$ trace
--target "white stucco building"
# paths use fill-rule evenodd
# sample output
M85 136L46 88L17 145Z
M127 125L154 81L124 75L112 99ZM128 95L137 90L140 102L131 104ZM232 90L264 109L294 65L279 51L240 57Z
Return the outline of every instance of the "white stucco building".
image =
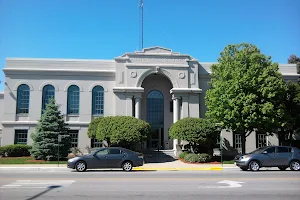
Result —
M170 140L168 136L168 130L171 124L184 117L204 117L206 109L204 99L210 77L210 66L214 63L202 63L189 55L173 52L169 49L158 47L151 47L132 53L127 53L112 60L55 59L7 58L6 66L3 70L5 74L4 92L0 93L0 130L1 145L20 143L32 144L30 136L49 98L54 96L70 127L73 139L73 146L84 150L87 145L93 147L98 145L97 141L88 138L87 133L89 122L95 117L101 116L130 115L148 121L152 126L153 130L152 137L147 143L147 148L156 148L161 145L165 149L173 149L178 142L177 140ZM275 137L268 137L252 134L247 139L247 152L267 143L277 144L279 140ZM283 75L285 80L295 81L299 75L296 72L296 65L286 64L280 66L280 71ZM224 130L223 135L230 147L237 149L241 148L240 137Z

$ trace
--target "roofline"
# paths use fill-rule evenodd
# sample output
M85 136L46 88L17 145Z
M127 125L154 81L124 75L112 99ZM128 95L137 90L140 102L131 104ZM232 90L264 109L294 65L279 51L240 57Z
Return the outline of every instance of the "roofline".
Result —
M96 59L71 59L65 58L67 59L63 58L29 58L9 57L11 58L6 58L6 61L23 61L21 60L28 61L82 61L97 62L101 61L102 62L107 62L114 63L116 62L112 59L113 60Z

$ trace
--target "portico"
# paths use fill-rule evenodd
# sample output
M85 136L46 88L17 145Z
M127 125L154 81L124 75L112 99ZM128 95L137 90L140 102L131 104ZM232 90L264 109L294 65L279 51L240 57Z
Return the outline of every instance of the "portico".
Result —
M115 58L117 65L116 71L117 75L116 87L113 88L116 95L116 115L126 114L147 121L152 126L152 136L145 146L148 148L153 148L172 149L176 150L176 145L181 143L176 139L170 140L168 136L168 131L171 125L182 118L191 116L196 117L200 117L199 101L201 90L198 85L198 78L197 74L198 68L198 62L190 56L172 52L171 50L158 47L146 49L140 52L127 53L120 57ZM122 99L126 99L126 109L122 108Z

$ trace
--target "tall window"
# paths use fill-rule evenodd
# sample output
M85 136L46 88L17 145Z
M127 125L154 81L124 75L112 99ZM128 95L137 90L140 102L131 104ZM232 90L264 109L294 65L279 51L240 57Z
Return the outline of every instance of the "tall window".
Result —
M28 130L15 130L15 139L14 144L27 144L27 138Z
M257 148L258 148L262 147L267 146L266 138L266 134L261 134L257 133L256 136L256 144Z
M91 148L98 148L103 146L103 142L98 140L95 138L91 138Z
M78 147L78 135L79 131L77 130L69 130L69 132L71 139L71 147Z
M54 86L50 85L47 85L43 87L42 102L42 112L46 109L46 105L48 104L50 99L53 98L55 98L55 90Z
M104 111L104 90L102 86L95 86L92 91L92 114L95 115L103 115Z
M234 146L234 147L237 151L238 149L238 152L242 152L242 139L241 134L233 134L234 138L233 136Z
M19 86L17 90L17 106L16 113L19 114L28 114L29 112L29 105L30 93L30 89L28 85L24 84L23 84Z
M164 118L164 100L163 95L160 91L156 90L152 90L154 91L149 92L147 96L147 117L148 123L150 123L152 125L161 125L163 128Z
M67 106L67 114L71 115L73 114L78 115L79 113L79 105L80 99L79 101L80 95L80 91L78 86L74 85L73 85L68 88Z

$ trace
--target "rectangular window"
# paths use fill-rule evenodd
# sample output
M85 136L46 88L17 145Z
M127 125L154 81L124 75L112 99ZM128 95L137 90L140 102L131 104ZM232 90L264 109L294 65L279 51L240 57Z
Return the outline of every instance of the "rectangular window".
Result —
M267 146L266 139L266 134L258 134L257 132L256 137L256 142L257 140L256 144L257 143L256 147L258 148L262 147Z
M28 130L15 130L15 139L14 144L27 144L27 140Z
M234 147L240 154L242 151L242 139L241 134L233 134L234 138L233 136L234 146Z
M91 148L99 148L103 146L103 145L102 141L99 141L95 138L91 138Z
M79 131L77 130L69 130L69 133L71 137L71 147L78 147L78 135Z

